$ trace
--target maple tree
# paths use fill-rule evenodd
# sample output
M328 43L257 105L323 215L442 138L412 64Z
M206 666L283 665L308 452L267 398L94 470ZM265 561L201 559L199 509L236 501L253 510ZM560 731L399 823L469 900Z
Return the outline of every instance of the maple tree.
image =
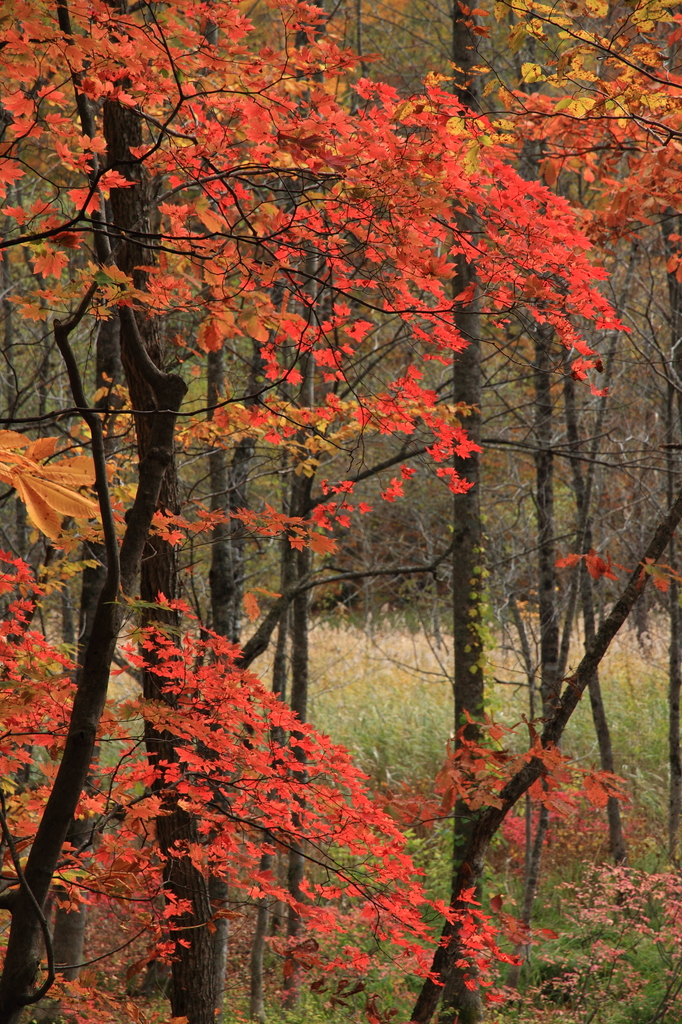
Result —
M4 89L0 176L5 198L2 246L15 316L51 330L71 392L69 404L25 421L10 416L0 440L0 477L20 495L34 524L58 546L88 536L106 552L93 628L76 667L27 621L41 590L24 565L10 559L4 590L24 590L4 619L8 731L17 738L4 769L10 779L27 763L27 746L47 748L38 786L7 792L2 818L10 874L0 904L13 915L0 989L0 1013L10 1022L55 984L44 907L55 877L67 907L89 890L102 902L126 898L137 927L149 934L149 958L172 961L171 1011L197 1024L213 1019L217 988L208 951L221 911L210 904L209 877L215 873L255 901L265 894L288 903L312 934L345 926L337 904L344 892L358 898L378 940L390 934L417 973L428 971L423 949L429 934L416 908L423 899L394 826L368 798L348 759L274 698L246 670L310 580L309 551L333 551L333 534L367 511L344 476L313 483L340 444L351 451L371 437L421 438L433 471L456 495L470 487L451 463L479 448L464 430L466 408L441 399L428 382L429 366L445 364L468 344L460 326L474 292L450 290L457 260L476 265L478 313L501 331L517 315L555 333L572 358L570 372L598 392L599 357L577 328L579 317L604 330L620 323L598 288L604 279L568 201L514 171L507 123L468 111L436 75L408 100L386 85L360 80L352 107L342 87L355 59L315 28L323 15L306 4L276 4L283 46L251 45L255 30L238 4L174 2L161 7L99 3L17 4L0 25ZM235 519L256 536L280 536L301 556L296 583L274 599L241 651L192 623L176 594L178 543ZM297 508L219 511L180 505L175 453L200 445L228 450L246 440L286 455L303 483ZM257 348L258 366L242 393L229 393L224 381L207 404L192 387L192 373L228 345L246 342ZM295 895L255 865L278 845L301 846L316 847L329 882L300 882ZM140 611L139 648L125 654L145 679L142 698L105 707L110 673L127 615ZM84 382L88 344L118 326L126 394L104 378L92 399ZM446 929L460 929L459 957L485 960L495 944L469 897L461 884ZM482 820L485 836L548 764L537 745ZM362 370L373 336L402 331L400 356L369 377ZM287 955L330 970L349 960L360 970L366 954L352 947L325 959L306 938ZM68 417L75 455L59 457L55 439L15 433ZM112 456L112 430L133 421L139 461ZM393 504L412 475L408 449L381 495ZM116 768L97 762L96 744L122 744ZM87 840L80 846L68 838L73 820L85 820ZM475 208L481 233L462 228L461 213ZM352 870L336 863L336 845L352 854ZM41 935L47 947L47 975L39 980ZM259 599L249 591L245 611L256 621ZM272 741L275 729L289 736L289 746ZM150 827L158 841L141 843ZM143 734L147 757L136 755Z

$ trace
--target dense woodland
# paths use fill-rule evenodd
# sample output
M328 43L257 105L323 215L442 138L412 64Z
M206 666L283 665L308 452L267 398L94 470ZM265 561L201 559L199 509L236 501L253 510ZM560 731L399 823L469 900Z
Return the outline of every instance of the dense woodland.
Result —
M677 528L682 516L682 15L673 0L498 0L488 9L448 1L142 0L15 0L0 7L0 708L0 1024L79 1021L193 1024L246 1021L483 1024L671 1024L682 1019L681 748L682 632Z

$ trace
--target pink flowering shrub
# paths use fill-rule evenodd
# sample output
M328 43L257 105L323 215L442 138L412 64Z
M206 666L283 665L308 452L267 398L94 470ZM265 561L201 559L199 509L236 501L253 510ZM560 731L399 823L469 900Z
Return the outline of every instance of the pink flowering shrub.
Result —
M519 1001L510 1002L500 1018L508 1020L578 1024L671 1024L682 1021L682 878L672 873L650 874L639 869L603 866L590 868L580 884L563 883L551 894L562 918L558 939L543 943L542 949L536 952L530 966L530 984Z

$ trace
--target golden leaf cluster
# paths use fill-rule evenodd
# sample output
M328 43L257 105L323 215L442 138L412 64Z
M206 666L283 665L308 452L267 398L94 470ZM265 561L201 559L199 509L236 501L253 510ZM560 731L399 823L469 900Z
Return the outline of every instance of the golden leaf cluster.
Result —
M60 534L64 517L85 518L99 518L99 508L96 501L80 493L80 489L94 485L95 475L93 460L86 456L65 457L53 460L59 439L52 437L42 438L32 442L19 432L0 430L0 481L14 487L26 507L28 515L36 527L52 540L57 540Z

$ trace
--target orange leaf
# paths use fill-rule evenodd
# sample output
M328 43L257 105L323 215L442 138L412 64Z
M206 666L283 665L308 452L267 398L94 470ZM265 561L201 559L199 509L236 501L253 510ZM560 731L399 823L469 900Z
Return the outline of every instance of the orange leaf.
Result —
M555 568L574 567L579 562L582 556L577 554L570 554L562 558L558 558L555 563Z
M0 433L0 449L16 450L27 447L29 440L22 434L15 431L7 430L2 430Z
M217 324L214 320L207 320L201 326L198 333L197 340L198 347L203 350L209 352L219 351L222 346L223 336Z
M58 538L61 527L61 519L43 496L32 487L30 481L20 475L15 481L15 486L18 494L26 506L27 513L32 521L45 535L54 540Z
M260 607L256 597L251 591L244 594L243 603L248 619L252 622L256 620L260 615Z
M63 269L68 263L68 257L62 251L56 251L46 248L45 252L40 255L34 262L34 273L59 278Z

